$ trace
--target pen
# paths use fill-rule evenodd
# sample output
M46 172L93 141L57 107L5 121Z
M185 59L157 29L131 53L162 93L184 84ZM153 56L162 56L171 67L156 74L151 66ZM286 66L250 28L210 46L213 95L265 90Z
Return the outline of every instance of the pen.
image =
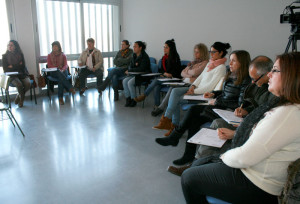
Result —
M241 114L241 110L243 106L243 102L240 107L239 111Z

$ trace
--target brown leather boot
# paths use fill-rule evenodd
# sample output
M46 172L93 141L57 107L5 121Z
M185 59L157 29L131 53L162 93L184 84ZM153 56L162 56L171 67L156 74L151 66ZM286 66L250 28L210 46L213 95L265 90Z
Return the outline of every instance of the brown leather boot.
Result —
M59 98L59 103L60 105L64 105L64 101L63 98Z
M187 169L191 167L191 164L188 164L188 165L180 167L170 166L168 166L167 171L178 176L181 176L183 172Z
M18 93L17 95L14 102L16 105L19 104L20 99L20 95Z
M171 129L172 121L172 120L168 118L163 115L160 120L160 121L158 125L153 127L153 129L160 129L169 130Z
M143 94L133 99L137 102L141 102L145 100L146 96L146 95Z
M166 137L170 135L175 128L175 126L172 122L171 127L171 128L166 134L165 132L164 136L166 136Z
M20 108L23 107L24 100L25 98L25 94L23 93L21 93L19 97L20 99L18 103L18 105Z

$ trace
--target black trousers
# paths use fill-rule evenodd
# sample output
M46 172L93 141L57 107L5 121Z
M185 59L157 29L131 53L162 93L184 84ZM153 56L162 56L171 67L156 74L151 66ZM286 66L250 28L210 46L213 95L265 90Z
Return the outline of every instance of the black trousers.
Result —
M98 68L95 72L88 70L90 69L85 68L83 69L81 69L79 74L80 84L80 90L81 90L86 87L86 79L88 75L93 74L97 77L97 88L99 88L103 81L103 71L99 69Z
M199 166L195 166L188 169L182 174L181 179L182 188L187 204L200 203L207 203L205 197L208 196L214 197L231 203L252 204L273 204L278 203L277 196L272 195L267 193L259 188L255 185L244 175L240 169L232 168L222 163L210 163Z

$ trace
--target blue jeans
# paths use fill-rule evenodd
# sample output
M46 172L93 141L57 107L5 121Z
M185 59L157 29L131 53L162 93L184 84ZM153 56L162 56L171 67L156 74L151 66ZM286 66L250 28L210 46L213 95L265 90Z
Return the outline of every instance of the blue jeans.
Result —
M50 71L50 76L54 77L58 79L58 97L60 98L64 97L63 96L64 87L68 92L72 87L72 86L68 80L67 78L68 74L67 70L66 70L63 72L62 72L58 70L59 71L51 72Z
M131 99L134 99L136 97L135 84L135 77L133 76L129 76L125 78L122 83L123 84L124 92L126 98L131 97Z
M187 100L183 100L183 95L188 91L189 87L180 87L178 88L173 88L169 99L168 106L165 113L165 117L172 119L172 123L175 125L178 125L180 121L180 105L188 103L188 101Z
M112 80L112 84L114 89L117 88L118 88L119 80L120 77L125 76L125 70L127 69L123 68L115 67L111 69L108 73L108 74L107 78L111 80Z
M144 93L147 97L150 94L153 89L154 89L154 97L155 105L158 106L160 105L160 93L161 87L163 82L161 81L159 81L156 77L156 80L155 78L147 88Z

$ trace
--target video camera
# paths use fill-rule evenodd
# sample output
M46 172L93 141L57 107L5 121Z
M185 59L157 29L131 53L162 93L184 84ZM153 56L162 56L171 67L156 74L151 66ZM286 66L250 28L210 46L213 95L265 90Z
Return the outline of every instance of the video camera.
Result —
M291 6L295 3L300 3L300 0L299 1L295 1L284 9L283 14L280 15L280 22L281 24L286 23L288 23L292 25L291 32L295 33L300 31L300 12L294 12L295 9L300 9L300 6Z

